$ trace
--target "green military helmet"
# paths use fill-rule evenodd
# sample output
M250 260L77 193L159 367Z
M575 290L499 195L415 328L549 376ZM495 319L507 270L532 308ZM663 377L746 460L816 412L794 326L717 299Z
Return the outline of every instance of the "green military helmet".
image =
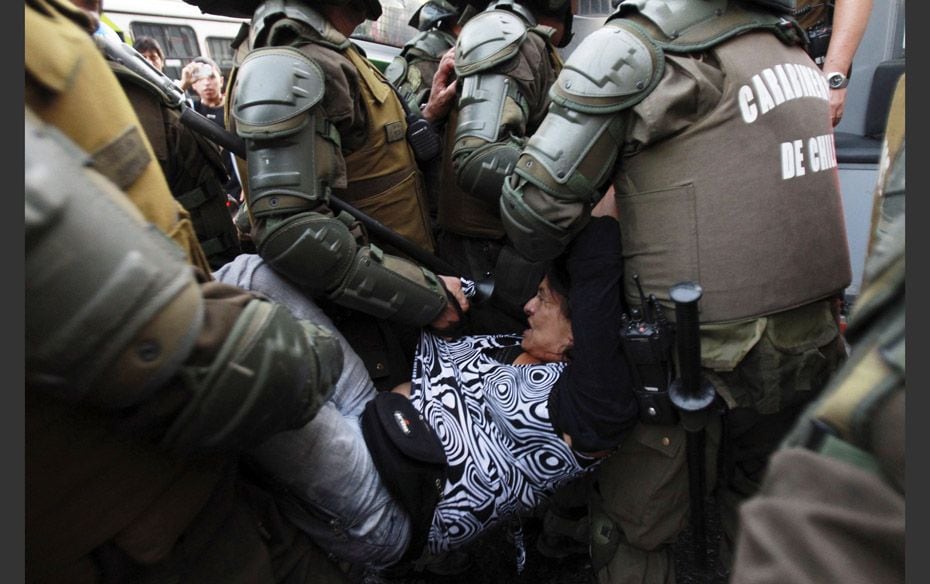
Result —
M459 8L446 0L426 0L412 15L408 24L422 31L428 30L435 27L440 21L457 18L459 14Z
M251 18L256 9L267 0L184 0L186 3L197 6L203 13L242 18ZM320 4L327 4L341 6L355 4L361 7L364 11L366 18L370 20L376 20L382 15L382 8L379 0L295 0L312 6Z

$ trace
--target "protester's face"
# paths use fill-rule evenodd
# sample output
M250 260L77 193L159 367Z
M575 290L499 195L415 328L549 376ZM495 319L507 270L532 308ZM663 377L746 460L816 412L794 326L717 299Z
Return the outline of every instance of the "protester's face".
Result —
M164 62L161 56L157 51L153 50L148 50L141 53L144 58L154 66L158 70L163 72Z
M558 361L563 360L565 351L571 347L573 341L570 321L567 317L563 308L564 298L550 287L549 281L547 277L542 280L537 290L537 294L525 304L524 311L528 318L529 328L523 334L522 348L531 355L543 361Z
M218 101L221 97L222 78L219 73L210 65L201 63L194 71L193 80L193 88L201 98L206 101L213 102Z

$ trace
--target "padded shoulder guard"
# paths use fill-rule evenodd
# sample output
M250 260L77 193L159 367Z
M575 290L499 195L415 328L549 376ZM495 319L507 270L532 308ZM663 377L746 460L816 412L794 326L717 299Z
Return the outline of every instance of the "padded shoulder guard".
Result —
M276 25L280 21L286 19L296 20L309 26L316 33L313 42L339 50L345 50L350 44L349 39L333 27L325 17L316 9L304 2L291 0L266 0L257 7L251 20L249 36L250 40L249 47L264 46Z
M258 139L283 136L297 132L309 120L303 114L320 102L324 94L325 78L320 67L298 50L288 47L273 47L255 50L245 58L237 73L237 87L231 110L235 120L238 134L245 138Z
M568 109L586 113L601 114L614 112L631 107L649 95L660 81L664 68L664 56L662 50L637 29L626 27L623 20L611 22L588 36L576 49L565 63L559 77L550 90L550 99Z
M527 34L528 26L519 16L510 12L499 10L491 10L477 15L468 21L458 37L455 52L455 71L458 76L463 77L495 66L515 56Z
M769 30L787 44L802 44L806 42L804 34L795 20L778 15L773 12L783 10L770 7L756 6L751 3L730 2L722 0L631 0L622 3L608 19L607 24L624 21L630 27L640 29L666 52L683 53L706 50L735 36L753 30ZM780 0L770 0L775 4L780 4Z

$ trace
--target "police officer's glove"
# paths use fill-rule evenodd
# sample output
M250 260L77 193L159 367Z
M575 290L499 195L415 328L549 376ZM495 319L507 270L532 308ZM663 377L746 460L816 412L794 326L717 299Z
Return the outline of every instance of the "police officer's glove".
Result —
M438 276L438 280L442 286L447 298L447 304L443 311L427 328L436 334L448 339L457 338L462 335L466 322L465 312L470 308L469 301L463 289L463 280L449 276Z

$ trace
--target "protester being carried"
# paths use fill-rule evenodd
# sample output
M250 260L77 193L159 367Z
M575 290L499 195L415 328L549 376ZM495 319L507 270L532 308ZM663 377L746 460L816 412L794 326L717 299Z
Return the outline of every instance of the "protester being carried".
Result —
M251 463L282 495L289 517L331 553L345 561L378 569L416 558L425 551L434 554L461 547L500 522L538 506L562 484L586 472L619 443L638 418L628 365L621 352L620 235L616 220L604 216L591 222L560 261L556 261L525 308L530 326L522 335L469 336L453 340L423 331L410 382L391 392L376 392L355 354L343 343L347 359L335 392L311 423L298 430L277 435L249 454ZM296 316L320 323L327 322L318 307L254 256L243 255L216 274L220 280L272 295L273 299L291 307ZM409 402L397 393L409 393Z

